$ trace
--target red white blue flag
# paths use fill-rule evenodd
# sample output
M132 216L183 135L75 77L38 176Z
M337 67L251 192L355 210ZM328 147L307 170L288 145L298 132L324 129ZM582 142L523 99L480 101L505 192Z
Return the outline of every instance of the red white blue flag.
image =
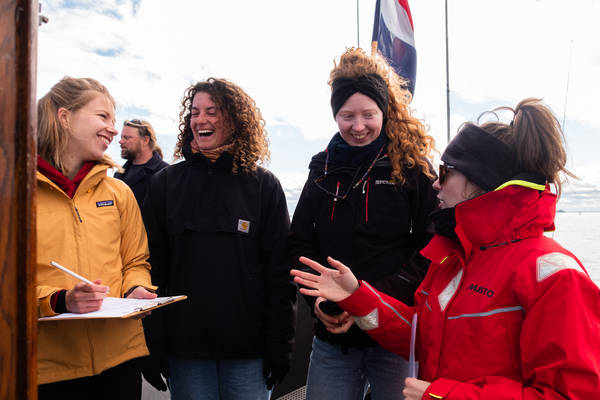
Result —
M375 14L372 40L374 49L376 49L384 56L399 75L408 80L409 84L408 89L413 95L416 81L416 50L414 40L414 33L412 17L407 0L377 0Z

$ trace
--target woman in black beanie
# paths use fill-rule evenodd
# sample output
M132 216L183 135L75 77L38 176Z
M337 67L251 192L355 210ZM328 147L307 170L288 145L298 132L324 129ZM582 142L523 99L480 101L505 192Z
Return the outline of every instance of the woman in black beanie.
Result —
M298 262L300 255L324 262L329 255L353 266L354 273L389 295L411 302L415 290L425 275L429 262L417 253L432 237L425 229L430 223L428 216L436 207L435 191L431 187L435 175L428 160L434 145L433 138L426 134L423 124L411 115L406 105L407 97L403 82L383 59L368 56L360 49L350 49L342 55L330 76L332 112L339 129L324 151L314 156L309 166L310 172L293 217L289 243L293 262L296 267L305 267ZM307 399L362 400L369 384L374 400L398 399L407 373L407 363L405 359L383 349L356 326L348 314L323 298L306 297L316 321L307 385Z
M565 168L566 158L560 125L550 110L537 99L524 99L512 110L514 117L511 123L465 124L446 148L434 187L438 190L441 210L434 213L436 235L421 253L433 262L416 294L414 308L378 291L366 282L359 282L348 268L336 260L328 260L337 270L327 269L311 260L302 261L321 274L315 275L293 270L297 282L311 289L300 289L304 295L321 296L333 301L354 317L356 324L386 348L402 355L409 353L409 344L415 337L419 368L418 379L408 377L403 394L406 399L436 398L451 399L499 398L508 399L582 399L599 398L600 389L600 292L576 257L542 232L554 230L554 219L557 196L549 189L552 184L560 195L561 175L574 176ZM411 335L413 313L419 315L416 336Z

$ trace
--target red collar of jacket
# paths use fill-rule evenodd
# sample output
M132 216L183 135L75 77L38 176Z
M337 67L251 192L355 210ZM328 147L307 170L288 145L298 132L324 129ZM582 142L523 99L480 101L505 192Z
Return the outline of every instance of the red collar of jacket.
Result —
M64 175L58 170L38 155L37 162L37 170L62 189L70 198L72 198L78 186L85 177L91 170L96 163L90 161L84 163L76 175L73 180L70 179Z
M549 185L542 191L514 184L458 204L455 211L456 225L455 231L459 239L458 241L439 235L435 235L428 245L422 250L422 254L433 262L440 263L450 254L455 253L465 260L469 258L474 249L492 247L522 239L541 236L544 231L553 231L557 197L550 190Z

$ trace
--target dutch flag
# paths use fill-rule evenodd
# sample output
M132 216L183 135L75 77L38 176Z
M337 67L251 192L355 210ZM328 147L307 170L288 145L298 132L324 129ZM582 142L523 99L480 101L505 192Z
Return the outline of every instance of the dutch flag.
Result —
M413 23L408 3L408 0L377 0L375 14L372 40L376 49L385 57L398 74L409 81L408 89L413 95L416 81L416 50L414 40L414 34Z

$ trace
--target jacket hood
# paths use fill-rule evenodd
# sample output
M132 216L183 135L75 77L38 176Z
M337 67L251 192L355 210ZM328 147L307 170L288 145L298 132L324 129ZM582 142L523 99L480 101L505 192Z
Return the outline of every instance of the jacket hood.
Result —
M474 249L478 248L482 250L523 239L540 236L546 231L553 231L557 196L551 192L548 186L542 191L519 185L514 183L499 190L493 191L464 202L457 205L455 210L456 226L455 231L459 240L458 246L453 240L437 235L423 251L424 255L436 263L448 255L448 247L452 247L456 250L462 250L464 258L468 258Z

